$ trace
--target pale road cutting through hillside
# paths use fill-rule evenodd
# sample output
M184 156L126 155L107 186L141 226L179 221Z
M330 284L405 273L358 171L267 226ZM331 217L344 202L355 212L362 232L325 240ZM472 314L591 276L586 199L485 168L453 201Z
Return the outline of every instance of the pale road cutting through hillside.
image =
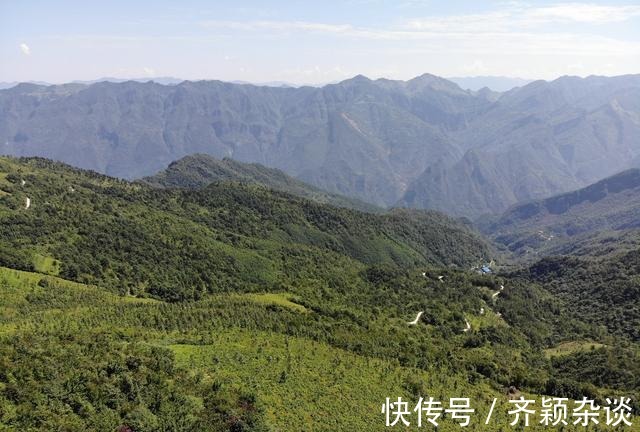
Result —
M358 125L355 120L351 119L345 112L341 113L341 117L347 121L352 128L362 135L366 135L366 133L361 130L361 129Z
M29 209L31 205L31 199L28 197L27 196L25 203L25 209Z
M418 322L420 318L424 312L422 311L420 311L417 315L413 322L406 323L409 325L416 325Z
M495 293L492 294L492 298L495 302L497 296L504 290L504 286L502 285L500 285L500 290L495 292Z
M500 285L500 289L491 295L492 299L495 303L497 297L504 289L504 285ZM422 311L417 314L416 318L412 322L408 322L407 325L416 325L423 313ZM466 333L471 330L471 326L467 319L465 319L465 329L462 330ZM444 276L441 275L437 277L440 282L444 282ZM480 315L485 315L485 310L483 306L480 310ZM421 275L426 278L426 272L422 272ZM495 314L497 317L501 317L501 314L499 312Z

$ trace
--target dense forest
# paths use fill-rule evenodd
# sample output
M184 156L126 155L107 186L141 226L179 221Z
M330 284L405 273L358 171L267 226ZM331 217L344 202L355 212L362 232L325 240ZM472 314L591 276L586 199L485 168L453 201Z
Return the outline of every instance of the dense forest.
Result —
M316 430L325 431L386 430L379 408L386 397L471 397L478 413L485 414L495 396L501 405L496 424L484 425L482 415L474 419L469 430L504 430L510 388L533 398L548 395L580 399L587 395L602 404L611 396L629 396L637 413L640 389L636 255L612 258L593 269L587 264L549 260L524 270L501 272L497 261L494 274L481 275L473 268L494 258L492 247L464 223L433 212L396 210L379 215L330 206L251 183L224 181L193 189L161 188L118 180L42 159L0 159L0 426L8 430L237 431ZM580 287L601 292L611 281L616 295L591 295L586 302ZM444 418L440 430L459 430L459 425ZM407 325L420 311L424 312L416 325ZM619 320L603 312L612 305ZM618 280L605 277L615 269Z
M574 257L549 257L541 260L518 274L530 280L544 284L547 290L571 304L571 313L583 319L606 327L610 332L640 342L640 251L636 250L599 260Z

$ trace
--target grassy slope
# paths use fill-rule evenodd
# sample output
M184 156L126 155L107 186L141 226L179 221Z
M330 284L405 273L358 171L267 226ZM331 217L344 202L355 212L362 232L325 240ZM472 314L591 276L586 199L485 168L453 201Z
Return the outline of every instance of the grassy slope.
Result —
M555 347L545 350L545 354L550 358L555 357L560 357L570 355L579 352L589 351L605 347L601 343L586 341L572 341L570 342L565 342L560 344Z

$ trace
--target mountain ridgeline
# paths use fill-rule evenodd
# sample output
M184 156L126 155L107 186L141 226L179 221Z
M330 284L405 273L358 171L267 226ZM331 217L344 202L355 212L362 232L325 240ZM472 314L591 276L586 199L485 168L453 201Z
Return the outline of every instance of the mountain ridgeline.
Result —
M287 175L280 170L266 167L260 164L243 163L227 158L220 160L208 155L197 154L185 157L172 163L164 170L152 176L143 178L142 182L156 187L179 188L198 188L206 186L212 182L229 181L260 184L270 189L284 192L318 202L368 212L382 212L383 209L356 199L326 192Z
M542 198L577 189L634 166L640 161L637 139L640 134L640 76L598 77L563 77L551 82L536 81L503 93L464 90L445 79L426 74L408 81L374 80L361 76L319 88L280 88L226 83L217 81L185 82L171 86L140 82L77 84L50 86L23 84L0 91L0 153L18 156L42 156L129 180L152 175L173 161L194 153L263 164L327 191L356 198L380 206L402 206L440 210L455 216L475 217L488 213L499 213L518 202Z
M630 169L581 189L540 200L523 203L512 207L499 217L482 221L481 228L498 245L506 247L522 266L513 273L529 282L541 284L550 292L572 305L571 310L578 316L588 316L590 320L635 340L640 340L640 287L638 283L640 272L640 169Z

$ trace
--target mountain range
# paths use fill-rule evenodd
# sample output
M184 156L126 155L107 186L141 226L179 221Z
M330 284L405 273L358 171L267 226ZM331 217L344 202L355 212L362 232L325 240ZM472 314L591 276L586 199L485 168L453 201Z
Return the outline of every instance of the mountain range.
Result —
M277 168L296 178L333 193L353 197L380 206L400 206L440 210L455 216L477 217L489 213L499 213L518 202L542 198L577 189L639 164L640 150L636 144L640 133L640 76L600 77L563 77L550 82L536 81L503 93L464 90L449 80L426 74L408 81L372 80L362 76L322 87L280 88L226 83L217 81L185 82L168 86L150 82L99 83L46 86L23 84L0 92L0 153L21 156L39 155L129 180L151 175L178 159L197 152Z
M467 77L448 77L447 79L457 84L462 88L474 91L479 91L486 88L496 92L505 92L525 85L533 81L533 80L512 77L494 76L469 76Z

